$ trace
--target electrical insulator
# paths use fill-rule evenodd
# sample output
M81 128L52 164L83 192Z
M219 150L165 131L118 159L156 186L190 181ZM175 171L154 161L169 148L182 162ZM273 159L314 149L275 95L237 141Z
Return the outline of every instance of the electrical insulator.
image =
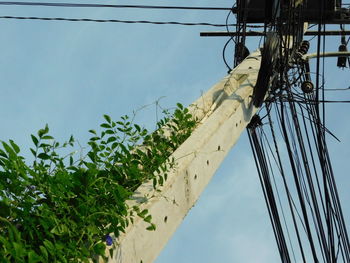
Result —
M337 66L341 68L345 68L347 63L347 57L345 56L340 56L339 58L338 56L337 62ZM342 38L341 45L340 45L338 50L340 51L338 52L346 52L347 50L345 38L343 35Z
M312 82L310 81L305 81L301 84L301 88L303 92L309 94L307 93L312 93L314 89L314 86Z
M306 40L302 41L298 50L296 53L296 56L300 58L308 52L310 45L309 41L304 41Z

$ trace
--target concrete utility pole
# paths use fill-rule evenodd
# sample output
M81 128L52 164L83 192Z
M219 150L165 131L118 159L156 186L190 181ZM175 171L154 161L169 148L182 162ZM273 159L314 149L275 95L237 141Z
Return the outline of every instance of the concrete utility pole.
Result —
M148 182L140 186L135 193L133 200L127 204L131 207L136 204L141 206L140 209L148 209L157 228L154 232L146 230L147 224L140 218L136 218L135 222L127 228L126 233L119 237L117 241L119 245L114 251L113 256L109 262L124 263L149 263L153 262L189 211L194 205L225 157L247 126L257 110L252 104L251 96L256 82L261 61L260 51L256 51L250 55L224 79L215 85L189 107L191 113L201 121L192 134L173 154L177 164L175 169L168 173L168 178L160 192L154 192L152 182Z
M272 37L270 42L267 35L267 44L264 49L265 58L262 63L262 57L260 51L254 52L244 59L232 72L203 95L189 107L191 114L201 121L192 134L170 157L176 159L176 168L168 173L168 179L158 191L154 191L152 182L146 182L136 190L132 201L128 202L128 207L139 206L141 210L147 209L152 216L152 222L157 226L155 231L146 230L148 224L144 222L142 218L136 217L134 223L127 228L125 233L119 237L113 255L109 262L124 263L152 263L158 255L188 212L194 205L225 157L248 125L258 109L253 104L260 106L270 85L270 76L265 76L268 68L272 68L273 57L277 54L272 48L275 44L276 38ZM266 23L266 14L270 14L270 20L276 19L273 15L279 14L280 8L274 0L268 1L270 7L250 8L250 5L259 7L262 2L258 0L246 1L242 0L243 7L247 6L246 15L238 15L238 23L243 16L248 22L257 23ZM326 22L339 21L349 21L344 18L348 13L341 9L338 13L333 12L330 5L326 18ZM318 14L314 9L318 1L308 1L306 12L310 21L317 20ZM249 35L246 31L234 33L228 32L203 32L202 36L235 36L240 34ZM260 103L253 103L252 98L254 87L261 99ZM344 35L350 33L344 30L340 32L323 32L332 35L337 34ZM265 78L256 85L261 64L263 64L259 79ZM265 32L253 32L253 35L263 35ZM298 6L303 1L297 0L294 5ZM320 35L322 32L311 32L315 35ZM344 57L349 54L342 52ZM271 9L277 12L271 13ZM289 38L293 37L286 33ZM264 93L260 93L263 88Z

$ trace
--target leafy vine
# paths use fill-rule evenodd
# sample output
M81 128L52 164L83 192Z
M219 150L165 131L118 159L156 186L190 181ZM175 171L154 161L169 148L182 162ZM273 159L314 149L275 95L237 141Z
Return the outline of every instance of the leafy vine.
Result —
M134 220L136 215L149 223L148 230L155 230L156 226L152 222L152 217L147 210L142 210L138 207L128 207L126 203L141 184L149 180L153 181L154 188L162 185L167 178L167 173L175 163L169 157L189 136L197 123L189 112L180 103L172 114L165 112L165 117L158 122L156 131L151 132L134 123L128 116L123 116L120 121L113 121L108 115L104 115L104 122L100 125L102 129L99 133L93 129L89 131L92 135L88 142L89 148L85 156L77 158L77 154L68 149L77 145L72 135L67 142L59 143L50 135L48 125L38 131L37 135L30 135L34 146L30 149L35 159L30 166L20 154L20 148L14 141L2 142L2 150L0 147L0 262L88 262L100 256L106 260L105 249L113 243L112 233L117 238Z

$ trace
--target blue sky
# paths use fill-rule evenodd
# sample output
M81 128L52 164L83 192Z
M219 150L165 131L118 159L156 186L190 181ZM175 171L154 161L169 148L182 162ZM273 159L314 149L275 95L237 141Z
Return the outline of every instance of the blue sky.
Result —
M83 146L89 137L88 130L98 127L104 113L116 119L145 105L151 104L162 96L161 103L163 107L172 107L178 102L188 105L223 77L227 71L220 55L226 38L199 38L199 31L215 31L220 29L205 27L194 27L87 23L1 20L0 25L0 70L1 78L0 117L1 123L0 140L12 139L20 145L25 156L29 156L30 135L48 123L53 136L61 140L68 139L72 133ZM258 179L246 135L244 135L226 159L196 205L191 211L155 263L272 262L280 262ZM2 6L0 15L37 16L52 16L136 20L156 20L225 23L226 12L145 10L87 9L8 7ZM345 221L350 223L350 196L347 164L350 154L350 126L347 115L349 105L329 105L327 113L327 126L342 140L342 144L329 139L330 148L337 178L340 182L339 189L345 215ZM336 59L328 59L326 83L329 88L349 88L349 70L342 71L336 68ZM230 7L233 2L225 0L209 1L177 1L173 2L155 1L107 1L103 3L219 6ZM156 106L151 105L138 113L136 121L151 129L156 125ZM350 100L349 92L328 92L330 98ZM331 38L327 43L330 51L337 50L340 38ZM248 47L252 50L258 47L258 38L248 41ZM228 49L228 60L232 58Z

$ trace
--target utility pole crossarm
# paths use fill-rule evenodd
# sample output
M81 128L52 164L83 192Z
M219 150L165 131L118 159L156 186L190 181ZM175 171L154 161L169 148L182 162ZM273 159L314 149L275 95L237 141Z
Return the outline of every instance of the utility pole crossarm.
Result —
M133 200L127 204L131 207L136 204L141 204L140 209L148 209L157 228L154 232L146 230L147 224L140 218L136 218L133 224L129 226L124 234L117 239L118 244L109 262L126 263L150 263L154 261L189 211L194 205L225 157L236 142L258 108L252 107L251 96L256 82L261 61L260 51L256 51L250 55L226 77L208 91L189 107L190 112L201 121L192 134L172 155L176 161L176 168L168 173L168 179L161 188L159 192L154 191L152 182L148 182L140 186L135 193Z
M202 37L229 37L242 36L242 35L251 37L256 36L265 36L266 34L262 31L255 31L239 32L235 32L219 31L217 32L201 32L200 35ZM350 31L348 30L331 30L327 31L320 31L322 32L314 31L307 31L303 34L306 36L316 36L320 35L325 36L335 36L350 35ZM350 21L350 20L348 21L348 25Z

